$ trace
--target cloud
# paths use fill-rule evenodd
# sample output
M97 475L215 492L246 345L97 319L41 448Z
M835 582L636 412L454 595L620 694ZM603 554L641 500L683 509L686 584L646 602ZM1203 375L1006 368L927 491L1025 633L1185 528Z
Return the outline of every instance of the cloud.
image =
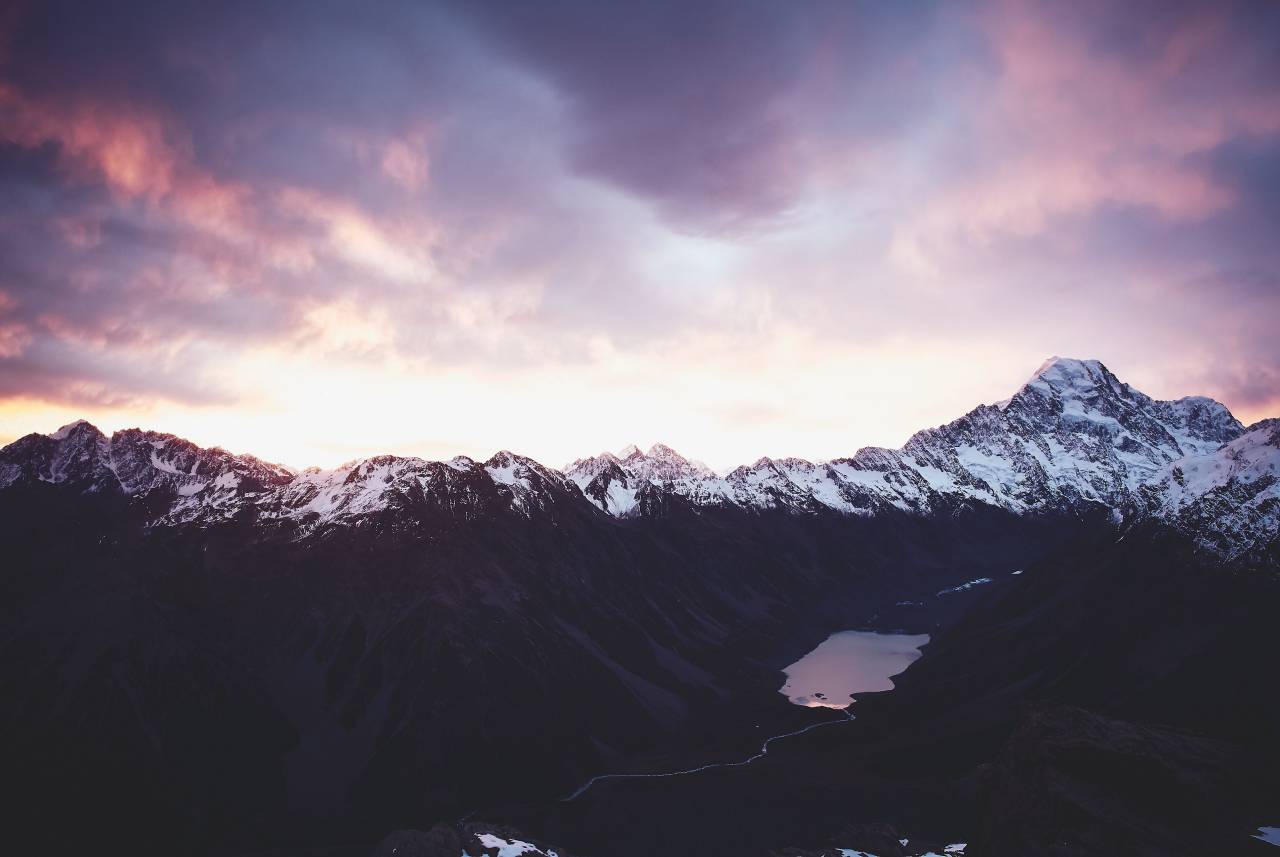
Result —
M1066 8L1052 3L584 3L217 4L132 2L112 7L46 0L0 18L0 399L150 409L293 401L281 389L413 392L415 383L488 384L501 399L518 373L536 375L544 395L603 395L593 379L613 377L640 398L682 374L675 356L695 364L712 421L802 433L819 424L830 449L834 421L866 424L848 408L801 419L782 391L759 392L770 362L814 373L805 389L871 389L846 373L927 353L977 354L983 369L913 373L919 397L986 398L997 359L1037 361L1054 352L1103 357L1170 394L1205 390L1254 409L1273 403L1280 362L1265 321L1277 315L1280 131L1280 15L1274 4L1139 3ZM483 436L482 427L457 424L450 437Z
M984 156L967 160L968 169L936 178L920 212L901 225L891 248L892 257L911 273L938 274L952 255L1006 236L1034 235L1056 227L1061 219L1084 215L1108 206L1139 207L1169 221L1201 221L1229 209L1237 200L1235 188L1205 166L1200 156L1239 137L1280 133L1280 95L1276 95L1274 49L1250 32L1251 17L1233 17L1230 6L1144 5L1099 9L1097 15L1067 14L1053 4L1003 2L990 5L982 19L995 61L989 92L972 110L972 132Z
M462 4L512 55L552 83L565 107L567 156L574 171L609 183L652 202L676 228L699 233L736 233L777 219L804 200L812 181L830 161L838 161L882 134L901 115L894 105L912 104L923 81L911 74L916 48L929 39L933 15L929 3L903 7L890 14L873 4L820 2L789 6L756 2L605 4L568 1L533 5L494 3Z

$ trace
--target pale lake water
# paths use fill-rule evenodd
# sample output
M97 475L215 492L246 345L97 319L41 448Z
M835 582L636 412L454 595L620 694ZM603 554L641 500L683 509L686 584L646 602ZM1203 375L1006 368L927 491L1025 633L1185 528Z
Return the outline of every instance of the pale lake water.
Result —
M929 635L887 634L853 631L845 631L834 634L802 658L785 669L787 680L780 691L794 704L812 707L845 708L852 704L851 693L888 690L893 687L891 677L900 673L922 654L918 649L929 641Z

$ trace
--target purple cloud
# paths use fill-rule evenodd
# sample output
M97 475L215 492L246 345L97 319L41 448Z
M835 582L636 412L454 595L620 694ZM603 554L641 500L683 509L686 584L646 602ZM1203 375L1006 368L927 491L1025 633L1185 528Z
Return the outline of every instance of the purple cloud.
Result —
M572 377L620 354L639 361L691 343L723 343L726 355L797 334L850 347L999 340L1029 351L1084 353L1149 365L1170 349L1186 357L1167 370L1253 408L1280 401L1280 359L1264 320L1277 316L1280 125L1280 14L1273 3L1096 4L1085 13L1048 3L909 4L849 3L388 3L364 10L342 4L130 4L107 11L91 4L48 2L19 6L0 27L0 395L69 402L229 402L244 394L221 370L240 355L271 348L307 352L319 367L424 372L540 365ZM763 411L753 401L718 405L726 413Z

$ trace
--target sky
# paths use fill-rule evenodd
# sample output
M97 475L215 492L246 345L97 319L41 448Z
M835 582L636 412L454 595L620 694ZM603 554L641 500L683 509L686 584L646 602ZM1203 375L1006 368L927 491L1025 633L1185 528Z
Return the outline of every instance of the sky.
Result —
M1120 378L1161 399L1201 393L1223 400L1245 424L1280 412L1280 2L914 2L469 2L77 3L19 0L0 9L0 442L85 417L107 431L138 425L296 466L328 465L375 453L484 457L505 448L557 465L605 449L661 441L720 468L770 455L831 459L870 445L900 446L910 434L1011 394L1048 355L1102 359Z

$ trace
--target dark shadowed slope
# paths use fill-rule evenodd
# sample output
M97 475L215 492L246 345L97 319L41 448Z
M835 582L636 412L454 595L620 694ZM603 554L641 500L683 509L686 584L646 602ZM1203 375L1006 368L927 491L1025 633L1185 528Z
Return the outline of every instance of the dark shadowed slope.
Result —
M1009 400L916 436L902 451L871 450L827 465L766 461L718 478L664 449L624 457L618 466L636 501L626 510L601 501L577 464L567 475L506 452L482 462L375 457L329 471L296 472L136 429L106 437L83 422L0 449L0 532L8 551L1 580L0 687L8 700L0 727L0 758L17 790L15 839L32 836L55 850L126 841L132 853L249 851L279 843L370 845L387 832L498 806L575 846L602 824L649 825L653 804L600 801L633 785L611 784L563 817L536 808L602 771L666 770L749 754L763 734L798 729L820 717L783 701L778 670L835 630L857 627L937 631L982 592L937 593L988 576L1021 607L993 625L1006 631L1047 608L1035 626L1074 632L1098 611L1053 606L1096 601L1125 579L1079 575L1089 545L1108 550L1133 521L1163 522L1205 568L1252 568L1272 555L1276 515L1273 425L1243 430L1221 406L1200 398L1158 403L1125 386L1094 361L1051 361ZM895 806L918 824L952 823L972 806L973 770L1011 729L1007 701L1042 694L1049 677L1071 691L1050 698L1096 705L1053 658L1072 648L1051 638L996 638L989 672L976 671L983 634L965 620L910 671L879 722L868 700L865 721L784 742L737 780L715 771L665 817L672 832L695 807L752 802L750 784L775 778L787 791L761 791L759 822L799 844L847 815L851 800L874 816ZM1139 639L1115 637L1084 673L1104 689L1129 678L1106 655ZM1015 594L1056 577L1031 571L1061 556L1061 591ZM1144 601L1119 588L1115 623L1126 628ZM932 667L935 652L959 659L954 669ZM1173 678L1151 687L1178 702ZM975 715L946 693L972 693ZM589 853L639 853L619 843ZM907 792L881 785L907 774ZM1073 597L1072 581L1095 584Z

